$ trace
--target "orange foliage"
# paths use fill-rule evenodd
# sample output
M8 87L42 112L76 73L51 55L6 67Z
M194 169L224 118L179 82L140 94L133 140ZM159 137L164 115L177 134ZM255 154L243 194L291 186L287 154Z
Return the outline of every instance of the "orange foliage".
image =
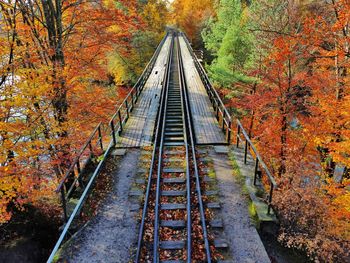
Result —
M0 1L0 152L0 224L9 220L13 211L28 203L46 204L56 204L52 191L77 151L97 123L102 120L106 120L115 109L116 101L116 89L108 86L106 55L117 45L123 47L119 49L127 54L129 42L133 31L139 28L140 21L136 11L136 1L122 0L117 3L109 0L103 1L35 1Z
M172 3L173 19L175 24L185 32L191 41L198 41L200 38L200 34L205 22L214 14L214 0L176 0Z
M349 56L350 35L349 28L350 2L341 0L322 4L315 3L305 6L301 3L291 2L283 7L275 21L288 21L282 30L279 23L274 24L267 18L268 28L263 20L255 29L260 61L258 67L251 70L249 76L259 77L258 81L252 84L238 83L234 86L245 89L246 93L240 98L233 99L229 104L241 108L251 113L244 117L245 126L250 128L258 149L276 177L279 185L273 201L281 222L281 231L280 240L288 246L303 249L316 261L329 262L344 262L349 259L350 239L350 176L349 172L350 162L350 107ZM341 167L345 167L341 173L335 171Z

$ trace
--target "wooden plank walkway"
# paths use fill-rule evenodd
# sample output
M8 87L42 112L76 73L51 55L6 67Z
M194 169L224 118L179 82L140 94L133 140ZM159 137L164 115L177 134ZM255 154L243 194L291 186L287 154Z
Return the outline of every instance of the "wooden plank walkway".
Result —
M150 76L145 84L145 86L123 130L118 142L117 147L137 147L152 145L152 139L159 103L163 77L164 76L166 63L171 40L168 36L160 52Z
M216 119L214 110L212 106L205 88L202 82L199 74L196 68L192 57L183 37L179 37L179 38L183 60L186 79L186 82L188 87L190 104L193 121L195 132L196 140L197 144L217 144L226 143L224 134L220 128L217 119Z

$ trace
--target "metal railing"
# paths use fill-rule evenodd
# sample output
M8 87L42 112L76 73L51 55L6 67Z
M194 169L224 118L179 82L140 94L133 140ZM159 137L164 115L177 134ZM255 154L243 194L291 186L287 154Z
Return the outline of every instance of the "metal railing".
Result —
M66 237L68 234L72 234L69 231L73 222L73 221L79 213L83 205L91 190L92 186L94 183L101 170L102 166L103 166L108 155L113 146L113 143L111 142L104 153L102 158L98 164L94 172L85 188L76 205L68 220L64 226L64 228L53 250L50 255L49 260L48 258L47 263L52 263L55 258L56 253L57 253Z
M160 103L158 112L155 135L151 162L148 177L146 189L145 196L143 204L142 217L139 230L137 246L135 260L136 263L140 262L141 258L141 249L144 241L143 238L144 232L145 230L146 216L148 212L150 195L152 183L153 168L157 161L157 147L160 143L161 131L161 123L164 117L165 97L166 92L164 88L162 88L160 98ZM167 83L169 78L170 65L169 61L172 55L172 51L170 48L166 64L167 65L165 71L162 83L163 83L163 87L167 87ZM173 46L171 42L170 47Z
M123 126L126 122L138 98L142 91L144 85L153 69L155 62L164 43L168 35L167 33L161 42L135 85L126 97L109 122L109 127L111 128L111 132L106 131L106 134L110 136L110 142L104 151L103 140L102 134L106 129L102 129L102 125L100 122L91 134L89 138L79 152L55 192L61 192L62 205L63 209L64 217L66 223L62 232L47 262L50 263L55 259L55 256L68 234L72 234L69 231L75 218L77 218L84 203L92 189L92 187L104 164L111 150L117 142L116 132L122 133ZM103 155L99 156L96 168L85 186L83 180L84 169L91 159L91 157L98 156L94 150L94 146L98 145L99 149ZM78 187L82 188L83 191L72 213L68 217L67 208L67 203L77 188ZM88 156L85 160L84 167L82 163L82 158L87 151L89 151ZM118 125L114 124L117 115L119 119ZM67 184L69 180L71 181L68 186Z
M158 46L155 52L138 80L126 97L117 110L110 120L109 125L111 129L111 134L115 145L117 143L117 139L116 135L117 133L120 135L126 122L129 118L129 114L133 109L142 91L144 86L152 71L155 63L160 51L161 47L165 41L168 35L168 32L166 35Z
M192 118L190 113L190 109L188 93L188 88L186 82L185 74L185 70L183 65L183 61L181 53L179 38L177 36L178 50L180 78L180 87L183 94L183 99L185 107L187 128L189 136L189 142L193 165L194 168L192 172L194 176L196 183L196 188L197 198L201 224L205 250L206 258L205 262L210 263L212 262L212 257L210 249L210 246L207 228L204 203L202 196L202 192L200 183L200 179L197 162L195 144L195 140L193 132L193 126L191 120ZM189 175L188 176L189 178L190 174L188 170ZM187 161L190 163L190 160Z
M80 150L78 154L73 161L55 191L61 194L61 199L64 219L66 223L68 220L67 203L76 190L80 188L80 189L84 190L84 180L83 176L85 175L84 170L87 164L90 163L91 159L98 156L104 152L103 140L102 133L102 123L99 123L93 131L89 137L87 141ZM94 143L94 138L96 140Z
M232 121L231 117L217 92L213 87L203 67L199 61L188 40L188 39L184 33L183 36L193 58L197 69L203 82L208 94L210 100L214 109L216 117L224 132L226 129L226 137L228 144L230 144L232 127ZM268 208L267 214L271 214L273 192L276 187L277 189L277 184L271 173L253 144L250 139L239 120L237 120L237 139L236 146L239 147L239 141L243 139L240 136L241 131L244 136L245 140L245 144L244 163L246 164L247 160L247 156L249 148L254 152L255 158L254 181L254 186L256 186L258 177L260 175L259 166L263 169L269 181L270 187L269 193L267 198Z
M57 193L61 193L61 199L64 219L66 223L69 216L67 212L67 204L72 195L79 189L84 190L84 175L85 177L84 169L94 156L96 157L102 154L104 150L102 136L107 127L102 128L102 123L99 123L89 137L87 141L83 146L60 182L56 190ZM160 43L146 67L136 83L116 111L109 123L114 146L117 143L116 132L120 135L131 111L132 111L143 88L148 78L151 73L161 48L167 36L167 34ZM97 141L95 145L93 141L97 136ZM96 146L98 146L100 151L96 151ZM116 124L115 122L118 117L118 121Z
M238 149L240 141L245 142L244 151L244 164L248 163L247 162L247 156L250 149L252 150L255 156L255 160L254 179L253 183L255 187L257 184L257 179L261 177L263 173L259 172L259 167L261 167L264 171L269 181L270 187L269 193L267 197L268 210L267 213L270 214L271 210L272 203L273 191L276 187L277 189L277 184L274 178L269 170L267 166L262 159L260 155L252 142L249 137L243 126L239 120L237 120L237 125L236 146ZM244 139L242 139L240 135L242 133L244 137Z
M199 61L190 44L185 34L183 34L186 43L191 55L193 58L196 67L200 75L202 81L204 85L215 112L215 115L221 127L223 132L225 132L226 140L229 145L231 141L231 132L232 120L230 115L220 97L210 81L203 67Z

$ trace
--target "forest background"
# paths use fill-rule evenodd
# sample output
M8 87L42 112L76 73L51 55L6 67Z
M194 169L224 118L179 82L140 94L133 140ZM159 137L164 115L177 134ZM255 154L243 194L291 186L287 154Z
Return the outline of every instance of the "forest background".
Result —
M350 4L347 0L317 1L287 1L273 0L251 1L225 0L175 0L171 4L159 0L47 1L0 0L0 223L7 224L13 215L32 206L51 216L58 216L59 203L53 191L80 147L100 120L107 121L142 71L163 36L166 24L174 24L185 32L196 49L204 49L206 68L215 86L223 98L233 117L240 118L279 184L273 204L280 221L279 241L286 246L304 250L314 261L345 262L349 259L350 243L350 148L349 30Z

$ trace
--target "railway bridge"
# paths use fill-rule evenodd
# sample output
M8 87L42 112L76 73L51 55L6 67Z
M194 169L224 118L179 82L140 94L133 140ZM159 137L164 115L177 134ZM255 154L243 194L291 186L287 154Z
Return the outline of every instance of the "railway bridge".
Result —
M239 121L233 121L192 49L184 33L168 32L158 47L146 68L133 88L107 124L100 123L73 162L57 189L62 201L62 213L65 223L62 227L62 232L47 262L161 262L165 263L198 262L270 262L255 226L251 222L248 211L248 202L253 205L261 223L275 220L271 206L272 194L276 184L263 161ZM89 199L94 198L95 188L103 176L113 179L111 189L95 215L90 215L88 220L84 220L89 210ZM256 195L265 185L270 186L263 196ZM242 194L242 187L248 188L248 193ZM264 175L269 183L262 183Z

